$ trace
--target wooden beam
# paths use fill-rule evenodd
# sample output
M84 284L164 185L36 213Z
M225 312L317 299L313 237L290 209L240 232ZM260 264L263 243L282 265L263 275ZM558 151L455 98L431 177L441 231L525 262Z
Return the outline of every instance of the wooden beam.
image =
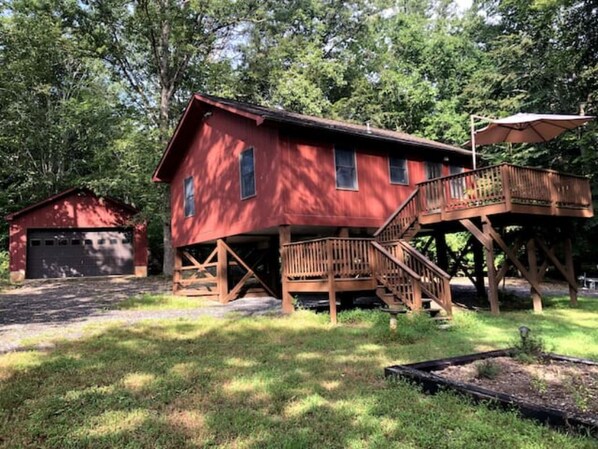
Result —
M569 282L569 289L570 301L571 305L575 306L578 304L577 297L577 284L575 281L574 268L572 246L571 238L566 236L564 243L565 260L567 270L570 278L574 279L574 283Z
M505 254L511 261L514 265L521 273L524 277L537 291L541 291L539 284L534 276L533 278L530 273L526 267L520 262L515 253L509 247L504 241L500 235L492 226L490 222L487 217L484 217L484 225L487 230L488 234L498 245Z
M329 300L330 318L332 324L337 324L336 294L336 286L334 280L334 264L332 242L331 240L327 240L326 243L327 258L328 274L328 286Z
M577 292L577 284L573 274L572 276L567 266L563 266L556 256L554 248L549 248L540 238L536 238L537 243L548 258L565 279L571 287L572 286ZM567 253L566 247L564 252Z
M217 242L217 286L219 295L219 299L221 303L225 303L229 302L228 279L228 257L225 243L223 239L218 239Z
M492 240L489 235L482 231L469 219L458 220L486 249L492 248Z
M538 274L537 269L537 260L535 240L536 239L532 238L527 242L527 250L530 276L539 286L537 278ZM541 292L532 286L530 291L533 303L533 307L534 313L542 313L542 303Z
M440 232L436 232L434 237L436 244L437 260L437 264L442 270L447 271L448 269L448 249L446 241L446 237L444 233Z
M291 227L288 225L283 225L279 227L279 245L281 265L282 302L283 313L289 314L294 311L293 299L290 293L289 286L289 282L287 274L287 268L285 263L286 259L286 253L284 245L291 242Z
M491 224L487 221L483 221L483 225L484 239L478 239L483 245L482 240L487 240L491 243L488 246L484 245L488 276L488 297L492 314L496 315L500 314L498 294L498 284L496 278L496 269L494 259L494 250L492 240L490 237Z
M182 257L181 250L175 247L174 252L173 278L172 283L172 291L173 295L176 295L179 289L182 276Z
M483 245L475 239L472 241L473 247L474 265L475 283L477 295L481 297L485 295L484 272L484 262Z
M251 273L251 274L262 286L266 290L270 296L275 296L275 294L269 285L264 281L261 278L255 271L252 267L251 267L227 244L224 241L223 244L229 254L247 271Z

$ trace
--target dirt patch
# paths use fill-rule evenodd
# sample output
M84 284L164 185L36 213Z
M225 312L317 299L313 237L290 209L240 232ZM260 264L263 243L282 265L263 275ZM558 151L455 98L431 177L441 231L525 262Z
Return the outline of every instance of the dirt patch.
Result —
M555 360L546 360L539 363L524 364L510 357L498 357L485 361L479 361L465 365L451 366L440 371L433 373L454 381L472 384L497 392L509 394L525 401L546 407L558 409L571 415L575 415L598 426L598 366ZM479 376L482 364L492 364L495 377L491 379Z

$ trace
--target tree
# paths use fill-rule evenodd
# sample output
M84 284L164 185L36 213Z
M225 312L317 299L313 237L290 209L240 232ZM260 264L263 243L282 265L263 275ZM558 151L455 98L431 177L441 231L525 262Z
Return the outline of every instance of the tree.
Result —
M183 104L193 90L211 91L213 86L221 85L216 76L222 74L222 54L232 50L235 41L247 23L258 20L267 7L265 3L256 1L212 0L198 1L176 0L89 0L80 4L78 9L72 16L72 22L85 42L89 56L94 55L104 61L112 71L115 82L123 82L129 102L138 112L143 125L151 138L146 153L149 160L156 162L164 149ZM163 268L164 274L172 274L173 253L171 243L169 201L166 189L154 189L161 197L161 201L153 202L160 205L154 212L161 215L163 223L164 263Z

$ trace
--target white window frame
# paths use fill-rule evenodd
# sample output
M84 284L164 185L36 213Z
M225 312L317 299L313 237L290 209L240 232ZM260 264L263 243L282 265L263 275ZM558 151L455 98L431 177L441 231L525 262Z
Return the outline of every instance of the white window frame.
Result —
M406 158L398 156L388 155L388 171L390 184L395 185L409 185L409 178L410 180L409 171L409 166L408 161ZM397 182L392 180L391 160L393 157L404 161L405 178L406 178L405 182Z
M335 186L337 190L354 191L359 191L359 181L357 161L357 153L354 147L349 146L345 146L339 145L338 149L345 150L351 150L353 153L353 157L355 172L355 188L347 187L339 187L338 183L337 172L337 158L336 160L337 145L335 145L333 149L333 162L335 178Z
M256 174L255 147L251 146L242 151L239 155L239 178L240 196L241 200L244 200L255 197L257 195ZM252 153L253 175L253 194L244 196L243 193L243 181L242 164L243 154L249 151L253 152Z

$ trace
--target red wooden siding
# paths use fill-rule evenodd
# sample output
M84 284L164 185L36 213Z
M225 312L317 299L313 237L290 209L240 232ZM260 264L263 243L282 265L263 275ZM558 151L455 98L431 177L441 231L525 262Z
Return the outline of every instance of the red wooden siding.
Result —
M23 213L10 220L9 232L10 272L24 272L26 268L27 240L27 229L59 228L64 229L87 228L134 227L134 264L136 268L147 267L147 245L146 228L144 224L131 224L132 212L111 201L101 199L88 193L73 191L72 193Z
M216 109L198 126L171 182L172 233L173 245L179 247L231 235L240 234L267 228L280 224L282 208L280 178L280 154L277 150L278 144L278 129L264 125L257 127L255 121ZM250 147L254 147L256 196L241 201L239 163L240 153ZM194 177L196 214L192 217L185 217L183 207L183 180L190 175ZM185 147L176 150L185 151Z
M379 144L362 142L353 144L341 141L337 143L356 149L358 191L337 189L335 180L334 141L329 138L309 141L292 137L284 137L281 147L284 157L285 171L286 175L282 177L285 193L284 210L284 220L285 224L351 227L377 227L412 193L416 183L426 180L424 161L409 148L396 146L381 148ZM392 184L390 180L388 154L393 154L407 159L409 184L405 185ZM448 175L448 162L443 164L443 175ZM466 164L462 159L453 163L461 165ZM436 161L441 163L442 158L436 157Z

